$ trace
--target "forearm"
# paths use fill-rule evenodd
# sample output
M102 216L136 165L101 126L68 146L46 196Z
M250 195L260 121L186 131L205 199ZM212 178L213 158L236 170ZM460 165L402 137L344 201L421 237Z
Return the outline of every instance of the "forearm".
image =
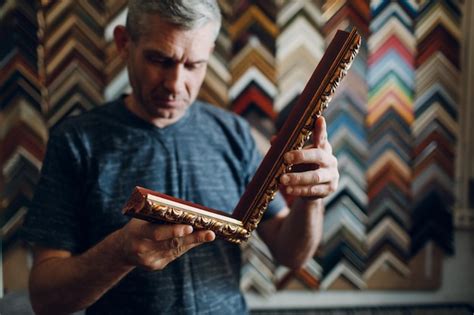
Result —
M311 202L298 199L293 203L292 209L286 218L281 223L276 234L276 239L272 242L271 249L275 258L282 264L294 269L302 266L314 255L319 245L322 238L324 211L324 206L321 198Z
M69 314L88 307L96 301L122 278L134 268L119 262L120 245L117 239L117 231L83 254L66 258L51 258L43 261L32 269L30 280L30 294L33 307L37 314Z

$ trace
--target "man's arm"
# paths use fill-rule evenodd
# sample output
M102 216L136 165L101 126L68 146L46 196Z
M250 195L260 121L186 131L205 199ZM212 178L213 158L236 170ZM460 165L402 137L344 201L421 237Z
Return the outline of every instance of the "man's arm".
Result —
M313 146L302 150L292 151L285 154L286 161L294 165L313 165L309 171L288 173L282 176L280 181L287 194L299 197L293 202L291 211L286 207L273 218L261 223L258 228L258 233L269 248L278 262L294 269L301 267L314 255L322 238L324 207L322 199L336 190L339 178L337 166L337 159L333 156L331 147L327 139L325 119L321 117L316 122L313 134Z
M193 232L192 227L187 225L157 225L133 218L127 225L111 234L98 244L82 254L73 257L69 251L40 248L35 248L35 256L34 263L30 276L30 295L33 308L37 314L69 314L90 306L131 271L138 266L148 270L160 270L164 268L171 262L195 246L212 240L216 237L212 231L199 231Z

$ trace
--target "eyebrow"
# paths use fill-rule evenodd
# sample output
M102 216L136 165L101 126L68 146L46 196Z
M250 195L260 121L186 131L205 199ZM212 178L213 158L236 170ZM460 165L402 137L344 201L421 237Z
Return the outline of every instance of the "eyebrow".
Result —
M168 55L164 52L156 49L144 49L144 54L146 55L150 55L166 59L171 60L174 62L181 62L181 60L174 58ZM206 59L197 59L199 60L185 62L187 63L194 64L208 63L207 62L209 61Z

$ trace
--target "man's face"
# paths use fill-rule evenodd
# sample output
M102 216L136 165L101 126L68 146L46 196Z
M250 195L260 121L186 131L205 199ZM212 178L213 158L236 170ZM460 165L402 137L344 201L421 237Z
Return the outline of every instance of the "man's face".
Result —
M126 48L126 56L129 78L133 90L129 105L129 108L143 118L161 127L174 123L181 118L196 98L205 76L208 60L214 46L215 25L209 23L202 27L191 30L184 30L162 20L157 15L147 15L147 28L136 41L130 39Z

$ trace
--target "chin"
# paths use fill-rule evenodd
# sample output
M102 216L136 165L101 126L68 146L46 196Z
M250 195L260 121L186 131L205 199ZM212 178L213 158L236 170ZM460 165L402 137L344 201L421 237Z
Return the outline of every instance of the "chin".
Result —
M187 102L183 101L179 101L174 103L158 102L148 102L152 106L148 106L147 110L150 116L159 119L172 119L181 117L185 113L188 108Z
M171 109L159 109L156 113L155 117L158 118L171 119L179 117L185 112L183 110Z

